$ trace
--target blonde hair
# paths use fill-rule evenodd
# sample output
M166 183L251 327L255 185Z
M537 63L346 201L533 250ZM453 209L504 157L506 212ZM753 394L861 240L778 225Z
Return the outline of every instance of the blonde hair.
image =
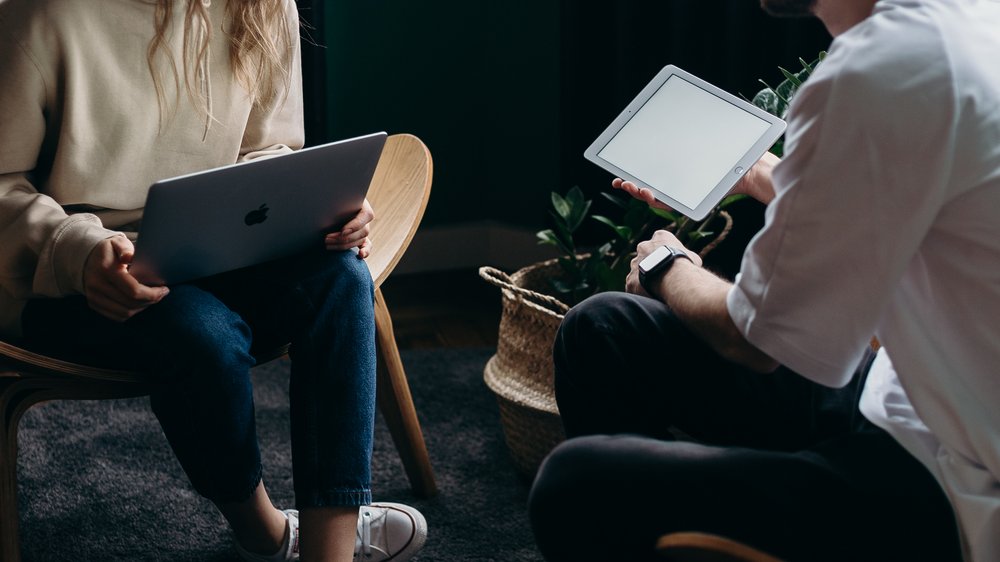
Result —
M281 91L286 91L291 74L283 55L295 39L285 16L285 2L281 0L216 0L227 1L227 27L222 30L229 38L229 59L236 78L246 89L256 106L271 104ZM182 67L185 89L199 110L211 119L210 100L205 92L199 89L198 69L207 62L208 50L213 31L206 4L203 0L187 0L183 32ZM147 63L154 80L161 111L166 104L165 95L154 61L160 49L165 53L179 97L181 82L175 57L165 45L175 0L155 0L155 33L147 49Z

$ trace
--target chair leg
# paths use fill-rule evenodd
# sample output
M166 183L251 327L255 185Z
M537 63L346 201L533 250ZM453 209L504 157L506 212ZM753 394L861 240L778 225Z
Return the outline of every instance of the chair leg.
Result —
M437 487L402 363L394 336L391 319L383 296L379 288L375 290L375 315L378 362L378 402L404 466L414 493L420 497L431 497L437 493Z
M656 551L663 559L678 562L782 562L779 559L739 542L716 535L698 532L676 532L661 536L657 542Z
M23 378L0 376L0 562L20 562L19 518L17 488L17 431L19 420L26 409L35 402L30 391L22 388Z

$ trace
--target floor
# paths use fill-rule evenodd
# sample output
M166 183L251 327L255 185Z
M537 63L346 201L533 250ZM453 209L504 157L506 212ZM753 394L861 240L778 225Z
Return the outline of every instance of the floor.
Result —
M459 270L389 276L382 286L382 291L391 315L397 344L400 349L454 348L469 347L496 347L501 309L501 291L480 278L477 270Z

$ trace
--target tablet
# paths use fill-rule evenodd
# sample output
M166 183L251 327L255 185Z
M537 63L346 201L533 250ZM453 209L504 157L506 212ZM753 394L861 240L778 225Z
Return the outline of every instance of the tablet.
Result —
M665 66L584 153L585 158L624 179L651 190L657 199L694 220L701 220L724 198L739 179L773 144L784 132L785 122L748 102L730 94L672 65Z

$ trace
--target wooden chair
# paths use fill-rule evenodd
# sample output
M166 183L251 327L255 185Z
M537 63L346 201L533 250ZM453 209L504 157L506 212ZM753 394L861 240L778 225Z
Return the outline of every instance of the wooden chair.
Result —
M371 233L373 251L367 262L375 283L375 312L378 365L378 403L401 458L414 493L422 498L437 494L436 484L394 336L390 315L379 287L392 271L410 243L427 205L432 181L432 158L426 146L416 136L400 134L388 137L368 195L376 214ZM63 361L31 352L0 340L0 562L20 561L17 498L17 432L19 419L31 405L50 400L111 399L148 395L151 387L143 373L97 368ZM267 360L285 355L286 346L265 355Z
M739 542L720 536L698 532L676 532L661 536L656 545L656 552L665 560L676 562L781 562L781 560Z

